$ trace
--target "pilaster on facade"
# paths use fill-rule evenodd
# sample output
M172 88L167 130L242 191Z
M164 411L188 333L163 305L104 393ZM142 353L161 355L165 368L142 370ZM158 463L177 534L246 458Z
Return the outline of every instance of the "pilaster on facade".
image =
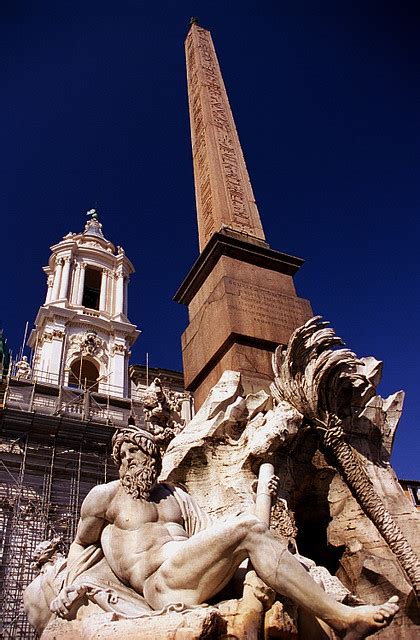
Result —
M85 276L86 263L78 262L78 282L77 287L76 306L82 306L84 288Z
M60 288L62 271L63 267L63 261L60 257L56 262L54 273L54 280L52 294L52 301L57 301Z
M114 315L120 318L123 313L124 305L124 276L123 269L120 265L115 274L115 286L116 290L115 299L115 304Z
M52 293L54 280L54 276L51 274L47 274L47 292L46 297L45 304L47 304L51 301L52 297Z
M66 256L62 258L63 262L63 268L62 272L59 293L59 300L67 298L69 279L70 274L71 262L72 261L71 256Z
M126 317L127 317L128 313L128 287L129 281L130 279L128 275L124 278L124 303L123 312Z
M107 308L107 297L108 275L107 268L103 268L101 274L100 300L99 301L99 311L105 312Z

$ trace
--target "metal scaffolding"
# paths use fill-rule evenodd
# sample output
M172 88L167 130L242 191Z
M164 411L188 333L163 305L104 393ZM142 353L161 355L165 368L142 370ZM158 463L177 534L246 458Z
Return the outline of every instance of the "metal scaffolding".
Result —
M29 640L37 636L28 623L23 607L22 595L25 588L38 573L31 561L36 546L43 541L60 535L62 542L62 550L66 553L70 543L74 538L82 501L93 486L117 478L117 470L109 464L110 442L115 427L127 422L129 416L137 413L142 421L141 401L133 404L131 399L102 397L89 392L9 378L6 385L4 403L0 411L0 637L7 639Z
M115 428L127 424L130 417L139 426L144 426L144 418L142 396L146 387L141 377L143 368L136 367L137 385L133 390L133 398L128 398L95 392L88 388L77 388L48 383L33 376L24 379L9 374L0 384L0 469L0 637L6 639L30 640L37 635L30 626L23 608L22 593L38 572L31 559L38 543L58 536L62 539L61 549L65 554L75 535L81 504L92 486L118 478L118 473L113 464L109 464L111 439ZM177 372L163 371L169 382L182 389ZM184 406L189 410L192 401L183 393Z
M36 575L36 571L31 565L31 558L38 543L58 535L62 538L63 548L65 552L74 537L81 504L88 491L95 485L116 477L116 470L110 469L107 463L109 448L108 442L90 438L86 431L73 434L70 439L67 429L52 433L41 433L37 430L24 433L3 426L1 444L2 458L0 466L0 498L1 510L0 521L1 559L0 578L2 638L25 639L37 637L30 627L23 610L22 599L23 590Z
M9 377L4 395L4 406L22 411L35 412L53 416L68 415L80 420L90 420L116 426L127 423L128 418L132 416L136 418L136 422L143 423L142 399L139 393L133 398L126 398L120 396L95 392L87 388L77 388L43 382L36 378L26 379L20 379L16 377Z

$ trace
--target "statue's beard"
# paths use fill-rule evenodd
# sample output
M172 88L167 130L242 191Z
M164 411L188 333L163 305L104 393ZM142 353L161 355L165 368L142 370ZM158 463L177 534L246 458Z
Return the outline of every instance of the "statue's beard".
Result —
M125 491L135 499L139 499L148 500L150 497L150 491L156 483L157 477L154 460L150 459L141 465L131 465L129 468L124 465L120 466L120 481Z

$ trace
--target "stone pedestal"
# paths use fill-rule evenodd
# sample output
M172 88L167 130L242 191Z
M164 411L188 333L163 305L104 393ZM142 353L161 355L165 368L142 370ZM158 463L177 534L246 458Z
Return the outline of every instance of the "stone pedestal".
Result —
M183 612L171 611L160 615L155 612L151 615L134 619L118 619L112 614L100 614L88 616L83 620L74 620L70 622L57 618L51 621L42 635L42 640L58 640L62 638L68 640L137 640L141 638L141 640L205 640L209 638L219 638L223 636L223 631L226 626L219 613L214 607L204 607Z
M267 244L224 83L210 33L193 22L185 42L194 175L199 236L200 256L175 296L175 300L188 305L190 323L182 338L183 357L186 388L194 393L196 408L200 407L210 390L226 369L241 371L245 393L269 387L271 375L271 355L278 344L286 344L293 330L312 316L309 303L297 297L291 277L303 263L300 259L271 250Z
M182 337L182 348L186 389L194 393L196 408L200 407L209 391L226 369L241 371L245 393L268 387L272 379L271 356L278 344L287 344L292 332L313 315L309 301L297 297L292 276L303 263L301 259L272 250L265 242L230 230L225 230L212 237L175 296L176 301L188 305L189 325Z

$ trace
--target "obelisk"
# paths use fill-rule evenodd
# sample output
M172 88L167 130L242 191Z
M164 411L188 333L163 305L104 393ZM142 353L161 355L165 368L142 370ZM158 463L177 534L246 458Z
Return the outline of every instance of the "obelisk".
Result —
M200 255L173 299L188 306L189 324L182 337L184 373L186 388L194 393L196 407L200 406L210 389L226 369L241 371L245 393L268 387L272 377L271 355L278 343L286 344L292 332L312 315L309 301L297 297L292 277L303 263L302 259L272 250L266 241L220 69L210 33L193 22L185 42L191 131Z
M193 24L186 41L187 72L190 118L200 250L201 252L214 233L225 227L247 234L264 242L265 237L228 99L211 37L209 32Z

